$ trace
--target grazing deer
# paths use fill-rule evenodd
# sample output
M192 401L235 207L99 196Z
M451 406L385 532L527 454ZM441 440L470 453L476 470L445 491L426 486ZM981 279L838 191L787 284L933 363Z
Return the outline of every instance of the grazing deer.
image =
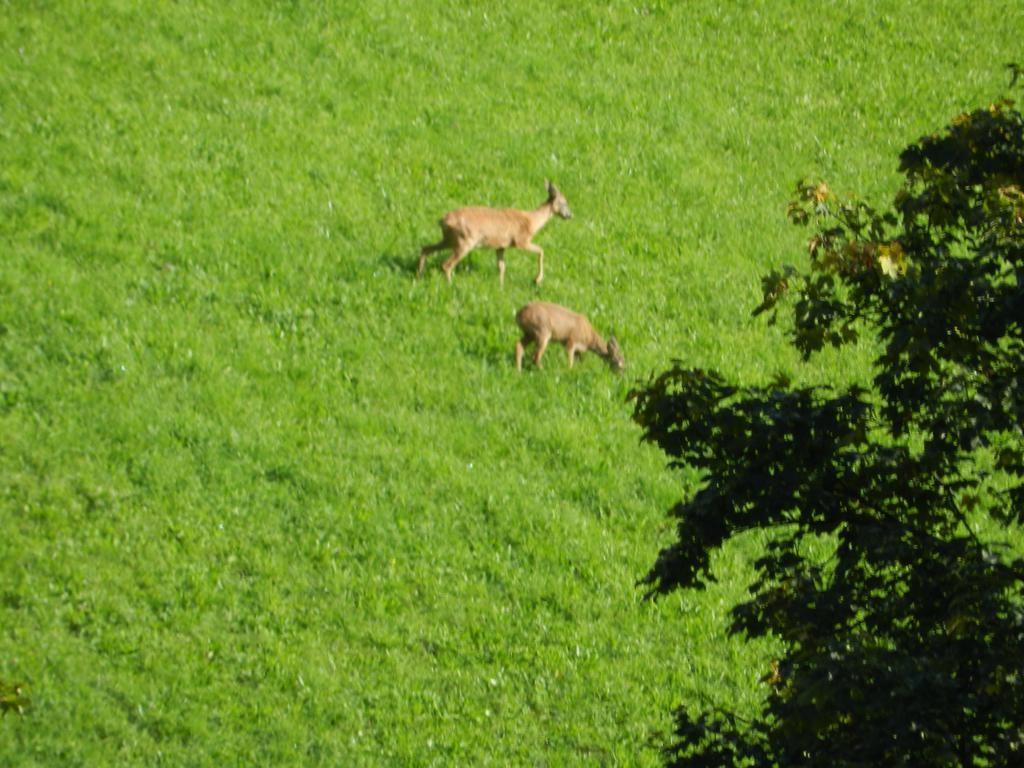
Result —
M546 302L532 302L521 308L516 315L516 321L524 335L516 344L515 353L517 370L521 371L522 359L526 345L536 341L537 347L533 357L534 364L539 367L549 340L553 339L564 344L567 352L569 368L573 368L575 353L590 350L603 357L614 370L623 371L625 364L621 350L613 335L606 343L593 327L586 317L559 305Z
M550 181L546 181L548 200L534 211L477 207L465 207L450 211L440 221L443 237L438 243L421 248L417 275L422 274L427 256L437 251L451 249L451 256L441 265L447 279L451 284L453 268L477 245L496 249L499 273L499 282L503 285L506 264L504 256L506 248L512 247L536 253L538 258L538 271L534 282L539 285L543 279L543 249L531 240L555 213L566 220L573 216L565 198Z

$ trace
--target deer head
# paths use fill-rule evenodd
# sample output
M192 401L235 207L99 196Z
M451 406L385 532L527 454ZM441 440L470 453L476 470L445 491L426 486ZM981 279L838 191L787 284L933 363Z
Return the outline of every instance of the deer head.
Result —
M545 181L549 197L548 201L552 206L553 211L562 218L567 220L572 218L572 213L569 207L566 199L550 180Z
M625 366L624 356L618 343L614 336L610 336L607 343L607 347L608 353L606 358L609 364L616 372L620 372L624 370Z

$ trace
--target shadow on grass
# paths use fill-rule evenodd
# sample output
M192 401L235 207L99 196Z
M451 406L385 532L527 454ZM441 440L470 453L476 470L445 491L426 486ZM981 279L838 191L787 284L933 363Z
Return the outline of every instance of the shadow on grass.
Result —
M418 251L407 253L398 253L390 252L382 254L377 261L394 274L416 277L418 268ZM497 269L492 260L485 260L483 252L479 258L474 259L474 254L470 254L458 264L453 273L453 279L457 279L461 274L471 274L490 269L497 281ZM425 279L435 272L443 277L441 266L450 255L450 251L445 251L432 254L427 258L422 275Z
M389 270L394 273L415 277L416 275L418 263L418 255L415 253L408 254L390 253L385 253L379 257L379 262Z

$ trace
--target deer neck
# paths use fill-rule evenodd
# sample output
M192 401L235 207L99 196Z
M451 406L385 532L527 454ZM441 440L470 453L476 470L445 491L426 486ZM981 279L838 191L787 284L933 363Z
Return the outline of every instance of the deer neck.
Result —
M536 209L527 213L530 225L531 236L536 233L546 224L553 214L554 207L553 202L551 199Z
M590 349L597 354L604 358L608 358L609 352L606 341L595 331L590 343Z

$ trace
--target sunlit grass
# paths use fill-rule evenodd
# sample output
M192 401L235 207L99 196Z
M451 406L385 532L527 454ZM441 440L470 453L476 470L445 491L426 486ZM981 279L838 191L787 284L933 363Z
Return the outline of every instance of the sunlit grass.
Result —
M728 605L740 596L753 540L728 548L717 561L722 584L709 592L643 603L637 583L673 532L665 513L692 481L639 441L626 393L675 359L760 383L781 370L803 381L867 379L871 345L801 364L780 330L751 317L763 270L802 258L804 234L784 222L785 201L798 177L824 175L837 192L886 200L896 190L896 154L905 144L1001 91L1024 25L1019 3L848 4L536 3L435 7L417 3L242 4L4 3L0 34L0 616L0 679L27 682L33 705L27 716L0 721L0 756L20 765L407 764L653 764L673 706L686 699L752 706L769 651L725 637ZM437 218L459 204L536 207L548 177L561 187L576 214L537 236L547 255L543 287L533 287L534 257L510 250L504 290L491 253L474 251L446 284L434 261L423 280L413 279L418 247L437 238ZM559 353L516 375L514 310L537 296L569 305L621 340L629 368L618 378L591 355L570 371Z

